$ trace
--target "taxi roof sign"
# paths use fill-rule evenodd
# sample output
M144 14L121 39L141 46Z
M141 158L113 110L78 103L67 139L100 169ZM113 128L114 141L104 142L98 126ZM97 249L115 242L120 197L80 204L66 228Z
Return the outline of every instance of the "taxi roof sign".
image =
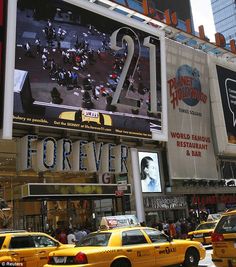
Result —
M140 224L138 221L138 220L135 215L119 215L117 216L110 216L102 217L100 225L100 229L112 229L121 227L125 227L140 226Z

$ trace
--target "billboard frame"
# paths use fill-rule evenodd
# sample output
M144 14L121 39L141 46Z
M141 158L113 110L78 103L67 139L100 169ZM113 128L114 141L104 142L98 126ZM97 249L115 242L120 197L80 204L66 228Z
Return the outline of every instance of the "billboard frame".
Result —
M6 36L5 47L6 54L5 55L5 69L1 70L4 72L4 91L3 96L4 94L3 105L3 119L2 128L0 131L0 135L1 139L12 139L13 119L13 103L14 99L13 98L14 76L15 54L15 50L16 28L16 22L17 4L17 0L12 0L7 2Z

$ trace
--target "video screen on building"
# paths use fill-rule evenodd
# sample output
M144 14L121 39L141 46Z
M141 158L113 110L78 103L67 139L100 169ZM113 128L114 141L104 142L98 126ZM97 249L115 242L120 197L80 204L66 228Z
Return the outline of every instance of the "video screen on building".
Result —
M33 1L19 0L17 8L17 25L14 88L14 123L76 130L151 139L153 133L161 133L163 124L161 57L160 47L161 43L159 36L153 35L154 29L149 33L146 28L142 30L142 24L137 22L133 25L127 23L124 16L120 15L123 20L112 19L112 11L105 10L106 16L96 12L96 5L88 2L85 7L80 3L76 6L66 2L57 0L37 0Z
M218 65L216 65L219 86L221 98L224 117L226 130L228 138L228 142L232 144L236 144L236 131L235 127L236 121L235 117L236 111L236 100L235 102L236 96L236 73L234 70L226 68L222 66Z
M141 182L141 186L142 190L143 193L160 192L162 191L161 184L160 172L159 157L158 153L150 152L138 152L139 164Z

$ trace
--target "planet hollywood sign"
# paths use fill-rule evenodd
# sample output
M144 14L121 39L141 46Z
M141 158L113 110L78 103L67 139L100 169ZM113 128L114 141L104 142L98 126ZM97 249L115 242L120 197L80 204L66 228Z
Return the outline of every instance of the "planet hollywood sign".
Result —
M76 172L88 172L111 173L127 173L128 171L127 165L128 153L128 147L124 145L117 145L110 143L95 143L94 141L90 142L85 140L80 140L73 142L69 138L64 138L57 140L52 137L48 137L41 139L36 135L27 135L20 139L18 143L18 166L19 170L27 170L32 169L36 171L46 171L50 170L53 171Z

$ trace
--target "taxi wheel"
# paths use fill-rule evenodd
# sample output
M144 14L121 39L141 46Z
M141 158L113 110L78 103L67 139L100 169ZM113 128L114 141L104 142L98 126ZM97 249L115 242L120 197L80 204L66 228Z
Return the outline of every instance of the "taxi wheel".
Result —
M120 266L125 267L132 267L130 262L128 260L124 259L120 259L115 261L114 261L111 266L112 267L122 267Z
M191 249L187 250L187 251L185 255L185 259L183 265L183 267L197 267L198 265L199 260L200 260L198 251L194 249Z

